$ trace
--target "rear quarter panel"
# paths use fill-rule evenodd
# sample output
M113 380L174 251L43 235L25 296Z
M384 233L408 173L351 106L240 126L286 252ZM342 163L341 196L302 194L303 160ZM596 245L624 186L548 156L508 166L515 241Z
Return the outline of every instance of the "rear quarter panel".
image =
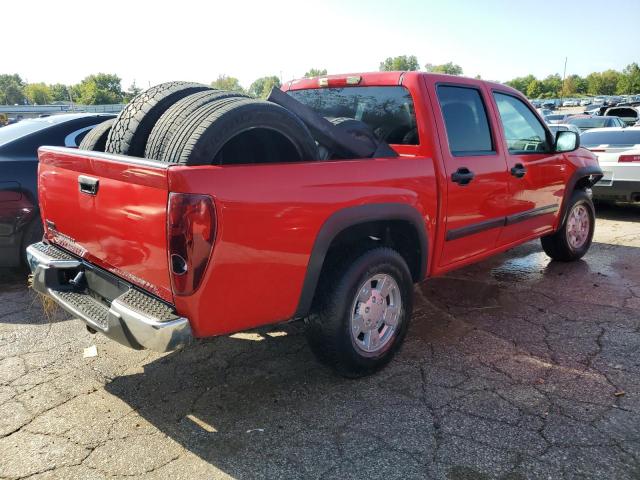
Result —
M201 288L191 297L175 297L176 307L181 314L189 317L195 335L201 337L228 333L292 318L296 310L314 241L324 222L334 213L346 207L376 203L402 203L414 207L424 220L429 238L434 230L437 201L433 163L430 158L410 156L390 158L285 164L230 166L173 167L169 169L169 187L172 192L211 194L215 202L218 228L214 249Z

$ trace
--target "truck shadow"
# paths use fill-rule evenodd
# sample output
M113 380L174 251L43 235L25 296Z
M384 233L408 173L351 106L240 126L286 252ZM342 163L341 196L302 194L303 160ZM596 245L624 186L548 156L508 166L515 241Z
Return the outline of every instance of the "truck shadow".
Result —
M628 283L640 284L640 273L623 267L640 261L640 249L599 243L585 260L569 264L549 262L535 241L494 258L415 287L416 308L405 347L387 369L369 378L354 380L341 379L315 361L305 341L301 322L208 341L144 365L144 372L116 378L104 388L134 408L141 428L153 426L212 466L235 478L304 478L308 477L417 478L436 476L455 478L460 469L474 472L470 478L484 478L485 473L509 464L513 451L526 458L532 450L545 448L544 442L526 429L537 430L541 417L553 423L553 415L605 415L610 406L611 386L605 376L592 367L594 346L603 322L615 314L619 320L612 329L634 326L640 306L624 305ZM510 454L489 446L503 443L502 428L487 430L489 424L518 429L533 439L509 446ZM563 328L564 322L583 322L578 335L574 326ZM483 435L483 445L462 439ZM617 357L615 362L635 362L634 357ZM490 458L493 466L477 467ZM513 397L505 399L505 391L513 392ZM469 433L458 432L463 423Z

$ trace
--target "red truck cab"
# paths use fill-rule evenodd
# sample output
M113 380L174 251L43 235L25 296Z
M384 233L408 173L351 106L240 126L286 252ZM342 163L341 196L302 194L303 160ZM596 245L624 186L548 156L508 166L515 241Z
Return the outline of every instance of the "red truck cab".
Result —
M403 340L411 312L411 284L485 258L541 236L545 251L556 260L579 259L590 247L595 218L588 188L602 176L595 155L579 146L579 137L570 131L553 136L529 102L518 91L501 84L453 76L413 72L382 72L331 76L288 82L281 90L323 116L346 116L365 122L394 149L398 156L315 161L189 166L110 154L43 147L40 152L39 189L46 240L28 249L35 287L84 320L90 326L133 348L172 349L191 339L220 335L292 319L307 319L311 346L320 358L348 377L369 374L388 362Z

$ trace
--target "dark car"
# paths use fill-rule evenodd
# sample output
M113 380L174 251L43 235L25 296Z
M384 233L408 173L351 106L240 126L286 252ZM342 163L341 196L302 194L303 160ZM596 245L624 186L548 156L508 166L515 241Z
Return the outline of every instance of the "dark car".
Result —
M88 132L96 125L116 116L112 114L93 114L80 113L56 115L44 118L27 119L0 129L0 267L12 267L19 266L24 257L23 253L26 246L42 238L42 227L39 214L37 190L37 149L43 145L77 147Z
M589 129L596 128L619 127L625 127L626 125L619 117L609 116L599 116L580 115L576 116L573 116L567 119L565 123L577 126L581 132Z
M620 118L628 125L631 126L635 124L640 118L640 105L630 104L627 106L620 106L608 108L603 115L610 116L616 116Z

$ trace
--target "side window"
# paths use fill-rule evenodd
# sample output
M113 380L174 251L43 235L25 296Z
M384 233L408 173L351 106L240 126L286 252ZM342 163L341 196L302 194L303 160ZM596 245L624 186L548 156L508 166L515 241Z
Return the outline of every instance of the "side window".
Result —
M437 88L438 98L446 127L450 151L454 156L463 156L480 155L494 152L487 114L479 91L474 88L442 85Z
M542 124L526 105L519 99L506 94L494 93L494 96L499 112L504 131L509 153L531 153L548 152L550 149L546 136L546 131Z

